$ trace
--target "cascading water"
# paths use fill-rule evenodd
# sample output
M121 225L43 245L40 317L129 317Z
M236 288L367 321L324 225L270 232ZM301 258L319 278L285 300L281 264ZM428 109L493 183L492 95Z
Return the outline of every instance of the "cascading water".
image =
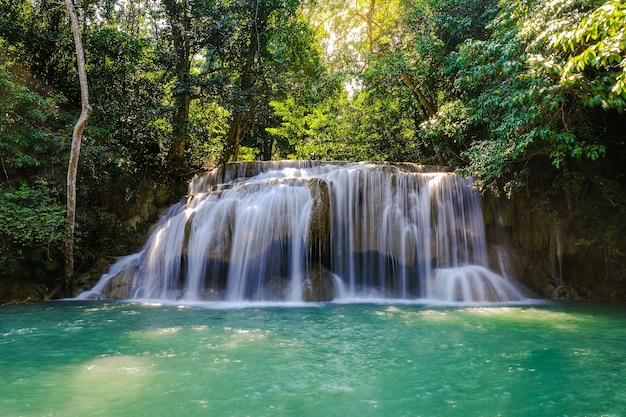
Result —
M228 164L196 178L190 183L188 197L167 211L140 252L120 259L91 291L81 294L81 298L164 299L246 301L322 301L371 298L424 299L458 302L513 301L526 299L518 285L509 279L489 270L480 201L467 178L411 164L283 162Z

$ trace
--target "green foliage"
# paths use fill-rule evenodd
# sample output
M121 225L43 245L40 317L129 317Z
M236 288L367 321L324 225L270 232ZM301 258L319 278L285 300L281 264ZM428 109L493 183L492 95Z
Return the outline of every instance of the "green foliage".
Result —
M416 138L416 128L414 119L411 117L417 109L413 107L410 91L404 89L400 92L392 92L388 95L372 89L368 89L360 92L355 98L349 113L353 126L349 132L363 148L361 159L388 161L419 161L420 143Z
M432 146L439 154L450 153L460 159L458 154L462 149L466 149L468 140L467 133L470 123L468 119L468 112L464 103L459 99L443 103L436 114L420 124L419 131L425 142L432 143Z
M47 181L41 180L31 186L23 182L17 187L13 189L5 184L0 185L0 275L27 275L30 271L45 274L46 266L49 261L57 262L61 259L60 250L63 246L65 231L65 206L60 204L54 188Z
M227 136L230 112L214 102L203 103L198 101L194 101L191 106L190 117L190 138L187 151L188 158L192 166L200 166L204 165L210 167L218 160L223 148L223 138Z
M48 119L55 116L57 100L56 98L45 98L31 91L27 87L14 83L11 75L5 67L0 67L0 157L5 167L4 175L6 175L6 169L18 169L24 172L31 173L38 169L52 165L59 160L54 157L59 155L56 148L59 144L55 137L48 133Z
M605 109L615 109L622 112L626 106L626 36L623 31L626 26L626 4L620 0L609 0L585 16L579 23L577 28L557 33L552 38L554 47L562 46L564 52L574 54L568 56L561 74L561 83L568 87L582 90L583 101L586 105L593 106L600 105Z
M340 97L329 97L321 102L306 108L298 105L293 98L289 98L282 102L274 101L271 104L276 115L281 118L281 126L267 128L270 134L281 138L289 144L290 153L286 156L293 159L332 160L353 160L366 159L365 144L358 142L351 129L352 125L347 119L348 109L352 110L351 114L357 113L353 102L344 95Z
M455 100L463 106L453 87L458 64L452 53L468 38L485 39L487 32L484 26L494 14L495 5L493 1L475 0L467 2L422 0L418 1L353 2L335 1L316 3L310 19L317 24L316 32L325 47L324 61L341 80L349 96L336 95L334 99L343 101L337 111L332 111L333 105L322 106L327 117L314 116L319 110L310 106L296 112L299 120L307 120L311 118L337 120L322 134L330 138L323 142L334 147L358 148L359 152L347 152L354 157L382 160L402 160L454 164L459 163L459 154L469 142L463 135L469 124L465 113L455 116L454 106L446 102ZM442 111L436 117L432 115L439 107ZM454 122L454 127L448 126L448 122ZM307 136L320 134L311 132ZM308 140L309 145L316 140Z
M12 276L18 279L28 279L30 274L48 275L52 265L59 265L64 239L65 207L60 203L54 173L57 166L63 160L61 143L56 132L57 104L63 101L55 97L43 97L25 86L15 83L13 75L3 65L0 70L0 277Z
M16 61L26 66L28 73L20 83L29 85L33 89L41 92L52 89L68 98L70 102L79 102L79 88L74 65L74 45L71 32L68 28L69 20L66 10L54 2L49 1L9 0L2 0L0 4L0 35L11 47L9 52Z
M558 46L565 39L577 38L569 28L581 21L586 28L585 16L596 13L589 9L590 3L572 0L566 1L545 1L531 0L522 2L500 2L500 11L489 27L492 32L488 39L468 41L461 46L457 55L458 76L456 86L466 106L468 127L465 142L469 145L462 155L469 163L465 171L479 176L484 184L500 186L499 180L516 177L532 158L542 158L550 161L557 170L569 159L585 159L593 161L606 156L606 147L601 137L586 134L584 106L608 99L606 93L601 100L602 88L589 88L574 84L571 74L572 62ZM595 98L584 97L590 92ZM573 48L571 42L566 49ZM591 86L600 85L592 81Z
M169 139L169 130L165 125L169 116L164 100L167 95L168 85L163 83L162 75L164 70L151 42L145 38L138 38L114 28L109 23L101 26L93 25L85 35L85 44L91 103L94 110L85 135L85 147L99 148L100 152L81 154L83 171L97 172L98 183L107 177L114 181L121 175L125 175L153 171L159 168L164 157L161 151L161 145Z

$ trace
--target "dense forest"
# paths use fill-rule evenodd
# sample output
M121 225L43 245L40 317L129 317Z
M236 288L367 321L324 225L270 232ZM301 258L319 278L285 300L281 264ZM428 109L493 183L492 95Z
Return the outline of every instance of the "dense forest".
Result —
M229 162L286 159L403 161L450 166L467 175L474 175L481 190L504 199L526 199L553 221L565 221L576 229L576 247L589 257L602 259L613 284L625 278L609 271L624 271L626 131L626 4L621 0L377 0L74 0L83 42L92 113L84 134L78 170L74 267L76 277L100 273L109 260L138 248L159 211L185 194L185 184L195 172ZM66 178L73 127L81 112L81 95L70 18L63 2L52 0L0 0L0 299L71 296L77 280L64 280L63 268L66 238Z

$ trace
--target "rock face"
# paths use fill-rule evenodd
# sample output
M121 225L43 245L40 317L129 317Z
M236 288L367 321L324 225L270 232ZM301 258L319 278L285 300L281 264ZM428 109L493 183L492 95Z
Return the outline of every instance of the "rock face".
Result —
M309 259L327 264L330 262L329 256L330 246L331 213L330 204L330 197L327 183L323 181L317 180L310 183L310 189L313 202L311 212L311 216L308 239L309 243Z
M253 300L258 301L280 301L286 298L288 289L289 289L290 282L289 278L276 276L267 281L261 290L258 291L252 298Z
M335 289L332 275L330 271L317 262L307 268L306 274L301 286L301 300L307 302L325 302L332 301L335 297ZM292 289L293 281L286 277L275 276L268 280L263 286L252 298L252 300L259 301L281 301L289 298L289 293Z
M316 264L308 269L308 275L303 284L303 300L309 302L321 302L332 301L335 297L335 288L331 272L320 264Z
M626 299L626 265L612 261L605 248L594 245L588 245L585 231L581 230L580 225L567 216L567 210L556 203L548 204L544 201L523 196L517 196L512 199L485 197L483 201L487 238L490 243L490 265L496 265L504 260L509 268L509 273L533 291L537 297L559 299Z
M128 269L121 272L111 279L103 291L103 293L114 299L127 299L132 298L133 294L132 294L134 279L135 270L133 267L132 269Z

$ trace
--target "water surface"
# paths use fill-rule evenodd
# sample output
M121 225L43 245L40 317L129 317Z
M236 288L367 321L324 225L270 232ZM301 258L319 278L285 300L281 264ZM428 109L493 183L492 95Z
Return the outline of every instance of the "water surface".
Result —
M0 414L7 417L24 416L434 416L625 416L626 404L626 335L623 305L581 303L485 307L471 306L452 307L387 303L383 304L251 305L198 304L185 306L139 303L83 301L0 307Z

